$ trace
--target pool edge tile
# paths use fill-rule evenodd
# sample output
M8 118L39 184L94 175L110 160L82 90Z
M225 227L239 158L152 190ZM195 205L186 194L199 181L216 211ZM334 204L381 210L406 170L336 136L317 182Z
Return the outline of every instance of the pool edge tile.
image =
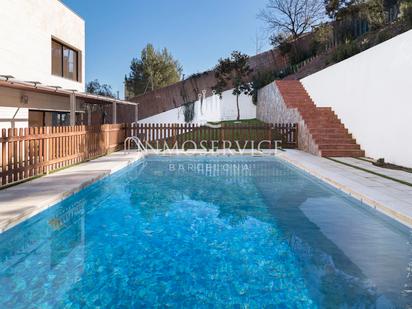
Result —
M393 207L388 206L383 202L377 201L379 200L360 192L348 184L344 184L336 178L344 178L339 176L333 178L313 169L306 164L299 162L290 156L287 151L276 156L285 161L315 177L323 181L346 194L358 200L362 203L378 211L404 225L412 229L412 217L399 211ZM393 203L393 202L401 204L403 202L393 197L387 196L386 199L386 204ZM327 161L326 159L313 156L314 158ZM306 153L304 155L312 156ZM331 173L335 173L335 171L330 171ZM363 184L357 183L358 186Z
M39 204L33 205L37 202L30 202L28 198L20 202L24 205L19 205L20 209L15 209L16 214L2 217L2 201L0 201L0 234L37 215L80 191L98 181L123 169L140 160L144 160L147 154L134 152L133 153L119 162L115 160L111 163L114 165L110 168L96 171L97 175L93 175L86 180L77 185L70 187L70 189L57 193L52 197L43 201ZM107 156L101 157L79 165L71 167L62 171L41 177L17 186L5 189L0 194L0 198L3 192L17 191L14 193L18 194L21 189L21 186L30 186L41 181L47 180L47 177L56 177L56 175L70 175L70 170L77 170L83 168L86 173L91 171L85 168L100 161L98 160L106 159L111 157L114 158L117 156L122 155L122 152L116 152ZM7 211L11 211L8 208ZM19 187L18 190L15 188Z

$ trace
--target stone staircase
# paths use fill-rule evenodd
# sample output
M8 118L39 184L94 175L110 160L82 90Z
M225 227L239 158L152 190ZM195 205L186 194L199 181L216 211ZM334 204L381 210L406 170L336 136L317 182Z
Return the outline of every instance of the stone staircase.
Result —
M319 151L319 155L323 157L361 157L366 156L364 152L330 107L317 107L308 94L299 80L279 80L276 84L282 96L287 108L296 108L304 122L314 142L317 146Z

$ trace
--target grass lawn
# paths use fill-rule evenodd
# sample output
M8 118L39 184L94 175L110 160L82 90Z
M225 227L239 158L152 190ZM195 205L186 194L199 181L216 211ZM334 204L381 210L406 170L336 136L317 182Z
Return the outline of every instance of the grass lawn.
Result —
M236 142L237 140L242 148L243 147L250 148L252 145L251 141L254 141L255 147L260 141L269 139L270 134L266 123L256 119L250 119L237 121L236 120L217 122L209 122L210 125L216 126L221 125L221 127L214 128L206 126L202 126L186 133L178 134L177 139L180 144L188 140L194 141L198 144L203 140L207 140L207 147L211 147L212 141L223 141L221 140L231 141L233 147L237 147ZM188 147L192 144L187 143ZM202 144L206 146L206 143Z
M233 120L217 122L207 122L214 125L220 124L226 125L266 125L266 123L261 121L257 119L245 119L247 120L242 120L236 121L238 120Z

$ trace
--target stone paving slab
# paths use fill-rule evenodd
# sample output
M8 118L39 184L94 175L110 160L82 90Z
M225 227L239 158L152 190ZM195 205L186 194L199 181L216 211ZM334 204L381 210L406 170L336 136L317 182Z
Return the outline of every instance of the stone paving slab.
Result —
M404 181L412 184L412 173L407 172L400 170L395 170L379 167L374 165L370 162L368 162L354 158L347 158L337 157L336 160L358 167L369 170L373 172L381 174L386 176ZM381 179L385 180L384 178Z
M412 228L412 187L384 178L329 160L325 158L318 157L298 150L288 150L285 152L279 153L278 157L300 168L346 193L381 212Z
M90 184L125 167L138 160L144 157L143 153L133 152L126 154L122 152L118 152L112 154L47 175L0 191L0 233L37 214L80 190Z

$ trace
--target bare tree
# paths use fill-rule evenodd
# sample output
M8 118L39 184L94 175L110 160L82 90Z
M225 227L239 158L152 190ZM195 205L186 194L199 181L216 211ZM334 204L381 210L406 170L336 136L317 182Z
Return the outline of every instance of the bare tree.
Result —
M325 18L324 0L269 0L265 9L261 10L258 16L261 19L266 22L270 30L273 31L275 36L279 36L279 35L295 39L299 37Z

